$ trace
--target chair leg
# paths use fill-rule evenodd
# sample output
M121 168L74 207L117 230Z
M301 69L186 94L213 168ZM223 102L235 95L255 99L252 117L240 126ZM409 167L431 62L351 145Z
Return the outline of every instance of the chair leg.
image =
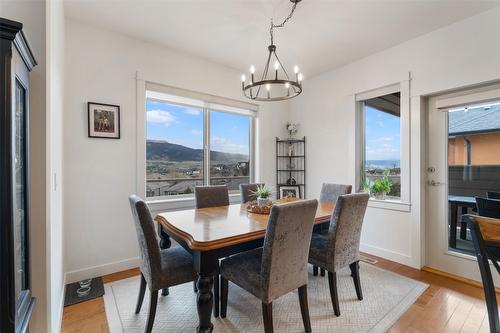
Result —
M150 297L150 305L148 319L145 331L145 333L150 333L152 330L154 322L156 312L158 297L158 291L152 291Z
M146 287L146 281L143 275L141 274L140 288L137 303L135 313L137 314L140 312L142 305L145 293Z
M337 285L337 281L336 272L328 272L329 287L330 291L331 299L335 315L340 317L340 312L338 296Z
M217 272L216 275L214 277L214 292L213 290L214 296L214 301L213 314L216 319L219 315L219 308L220 310L219 303L219 275Z
M227 312L228 290L228 280L226 279L222 276L220 276L220 282L221 296L220 303L221 301L220 308L221 306L220 312L220 316L225 319Z
M312 332L311 327L309 311L308 306L307 289L307 285L304 285L298 289L299 300L300 304L301 313L304 326L305 332L310 333Z
M325 269L321 268L320 270L320 274L323 278L325 275Z
M318 266L313 266L313 276L318 276Z
M272 307L272 302L268 304L262 302L262 309L264 325L264 332L267 333L273 333L273 326Z
M196 283L198 281L195 281L197 280L193 281L193 290L196 294L198 291Z
M359 300L362 300L363 298L361 286L360 282L359 269L359 261L355 262L350 264L351 275L353 279L356 291L357 296Z

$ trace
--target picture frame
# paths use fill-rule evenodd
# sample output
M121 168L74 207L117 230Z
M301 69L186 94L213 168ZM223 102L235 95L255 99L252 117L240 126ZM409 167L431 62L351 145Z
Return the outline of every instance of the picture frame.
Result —
M300 190L300 186L296 185L297 186L281 186L279 190L280 190L280 198L288 198L292 197L293 198L301 198Z
M120 139L120 106L116 105L92 102L87 102L88 116L88 138Z

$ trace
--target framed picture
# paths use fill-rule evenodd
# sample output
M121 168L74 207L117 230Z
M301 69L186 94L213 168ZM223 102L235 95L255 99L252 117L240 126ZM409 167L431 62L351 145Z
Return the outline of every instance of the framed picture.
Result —
M300 198L300 186L281 186L280 189L280 198Z
M88 102L88 137L98 138L120 139L120 106L107 104Z

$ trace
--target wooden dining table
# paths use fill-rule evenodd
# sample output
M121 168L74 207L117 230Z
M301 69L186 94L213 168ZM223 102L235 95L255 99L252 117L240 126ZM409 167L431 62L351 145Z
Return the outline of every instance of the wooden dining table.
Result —
M197 287L197 306L199 321L197 332L212 332L213 328L211 321L211 316L214 302L212 290L213 286L213 278L217 271L219 259L238 253L261 247L265 236L269 216L265 214L256 214L248 212L246 204L236 204L234 205L160 213L155 217L155 221L161 224L160 233L160 247L164 249L170 247L172 238L178 242L185 249L192 254L194 261L194 267L198 274ZM319 202L314 222L318 226L329 222L335 204L327 202ZM287 204L287 202L279 201L275 204Z

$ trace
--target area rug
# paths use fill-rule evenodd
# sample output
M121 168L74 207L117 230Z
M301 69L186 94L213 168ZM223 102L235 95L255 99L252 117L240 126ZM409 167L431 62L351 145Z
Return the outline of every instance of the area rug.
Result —
M338 273L338 282L341 316L337 318L333 313L327 277L309 275L308 293L309 307L313 332L369 332L373 333L386 332L426 289L428 285L396 274L365 263L360 262L360 274L364 298L362 302L357 299L349 268ZM104 301L109 327L111 333L134 333L144 332L148 311L149 302L147 292L140 314L134 313L139 287L139 276L110 283L105 285ZM198 321L196 306L196 296L190 283L171 288L168 297L159 296L158 305L153 332L195 332ZM240 332L251 333L263 332L263 326L260 300L230 282L227 318L212 318L215 332ZM274 332L304 332L297 293L293 292L286 295L273 302Z

